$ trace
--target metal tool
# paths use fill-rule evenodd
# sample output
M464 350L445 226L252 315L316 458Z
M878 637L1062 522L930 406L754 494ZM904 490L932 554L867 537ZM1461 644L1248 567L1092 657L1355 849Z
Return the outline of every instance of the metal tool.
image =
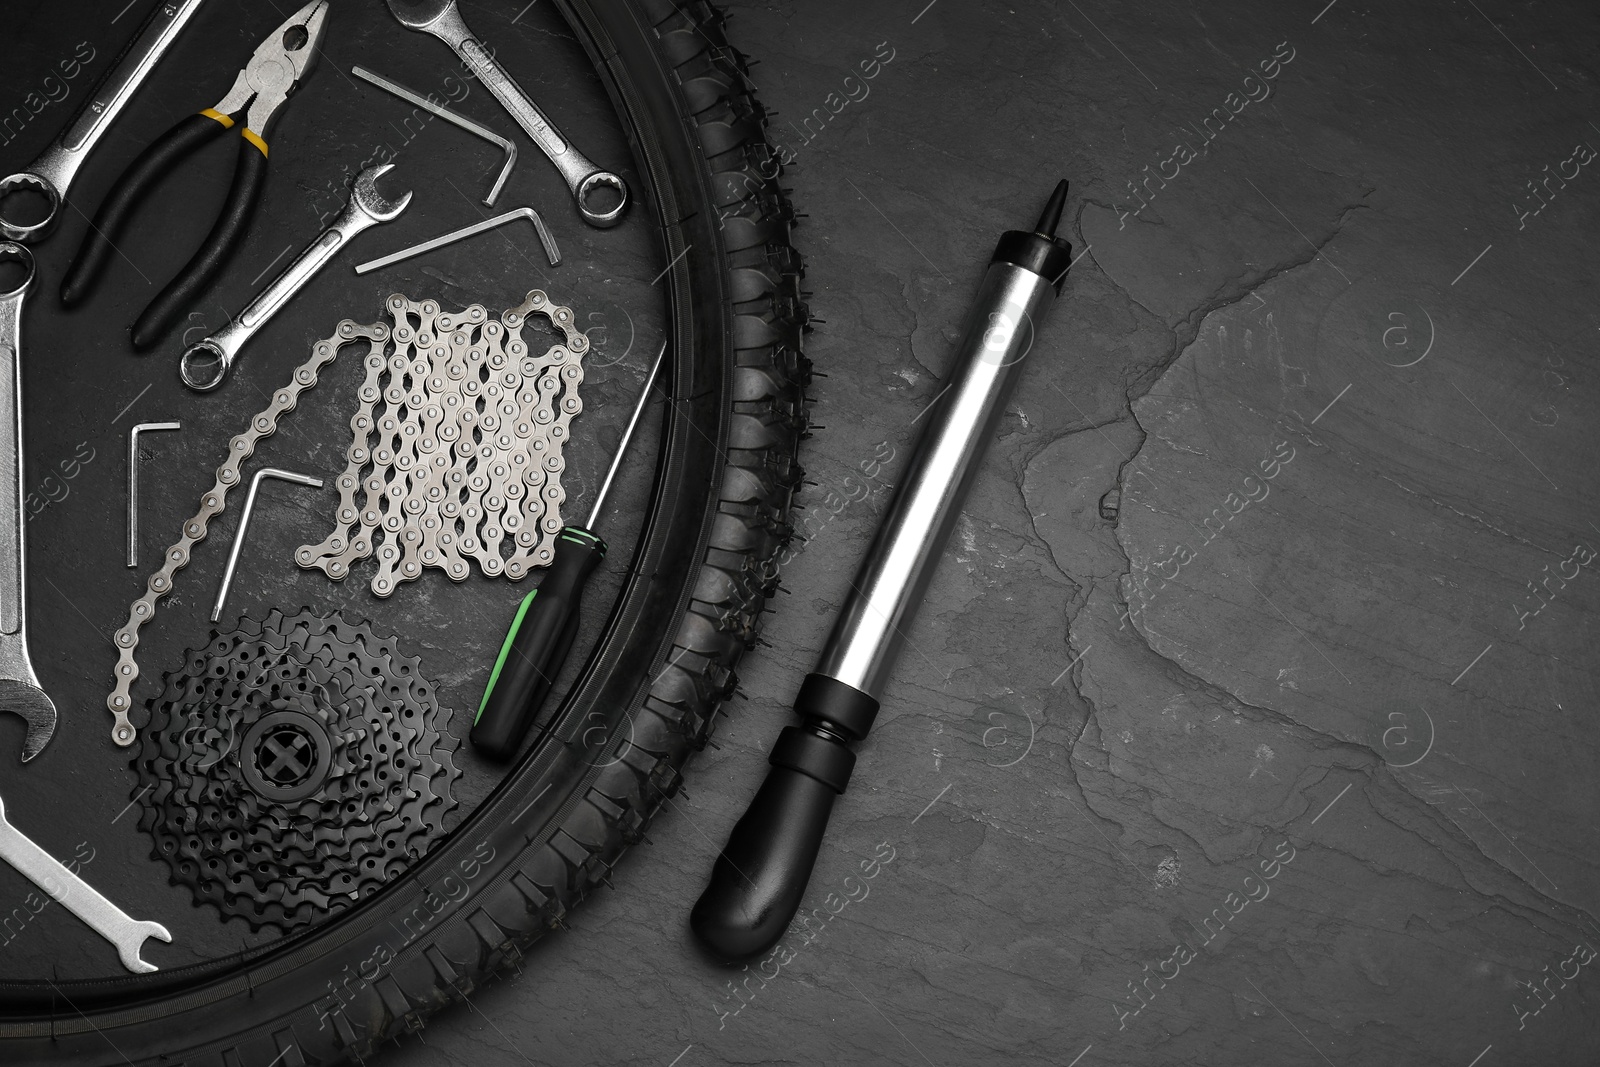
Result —
M530 207L521 207L370 261L358 265L355 269L357 274L364 274L448 245L516 220L526 218L532 222L552 266L560 265L561 257L553 236L536 210Z
M295 369L288 384L274 392L268 406L251 417L245 430L230 440L226 460L216 470L214 485L202 496L199 508L183 525L181 537L164 551L162 567L148 578L145 593L130 605L129 619L112 637L117 650L113 689L105 702L114 719L111 739L122 748L134 743L136 733L128 717L133 703L130 693L140 674L136 658L140 629L154 618L156 604L171 592L176 572L188 564L194 546L206 537L210 521L224 510L230 489L240 483L242 465L253 453L258 442L276 432L279 420L296 406L301 393L316 386L321 369L333 361L345 345L365 341L368 347L363 359L381 358L390 333L384 324L361 325L345 319L333 335L314 344L311 356Z
M406 28L430 34L449 44L559 170L569 187L580 215L591 225L604 228L619 223L628 205L629 191L621 177L601 169L579 152L560 132L496 60L491 50L473 35L460 16L455 0L386 0L391 13ZM613 190L618 203L604 211L590 206L589 199L605 187Z
M874 539L851 584L814 671L806 677L794 705L804 725L783 730L771 754L768 775L715 862L709 884L693 909L689 923L701 942L722 958L737 960L759 955L778 940L793 918L814 865L835 797L844 792L856 760L848 744L867 736L909 625L960 512L963 498L1035 337L1042 316L1061 286L1071 262L1070 245L1055 235L1067 194L1065 181L1059 182L1033 232L1007 231L1000 239L970 311L946 390L937 402Z
M115 947L124 968L135 973L151 973L159 968L140 959L140 950L147 939L154 938L170 944L172 936L164 926L155 922L134 920L67 867L8 822L0 799L0 856L52 898L85 922Z
M131 44L53 144L23 171L0 179L0 236L19 242L34 243L46 237L59 219L60 209L75 175L108 128L199 7L202 0L170 0L155 5ZM4 202L10 194L27 188L42 193L49 203L44 219L30 224L5 217Z
M583 358L590 348L572 309L554 304L542 290L532 290L522 303L491 320L482 304L447 312L436 302L391 294L386 305L394 324L392 353L368 356L344 471L336 479L340 496L334 529L320 544L303 546L295 553L299 566L322 570L331 580L344 581L355 563L376 555L378 565L370 586L375 596L387 597L429 568L442 569L452 581L465 581L475 560L483 574L518 580L551 562L562 528L564 450L572 419L582 412ZM541 327L523 332L537 314L562 338L541 352L529 342L547 336Z
M129 439L129 472L127 542L127 567L136 567L138 562L139 459L138 444L140 435L147 432L181 430L180 422L145 422L131 428Z
M144 351L156 343L217 278L244 237L266 182L267 164L266 130L273 116L312 67L326 23L329 0L312 0L265 38L239 73L228 93L214 106L185 117L148 145L111 185L62 281L62 305L71 308L86 299L116 248L115 242L147 193L195 151L237 125L234 116L248 108L231 185L213 226L186 265L148 304L130 330L133 348Z
M482 201L486 206L493 206L510 174L517 157L517 150L514 143L483 126L409 89L359 66L352 67L353 74L459 127L499 146L504 152L503 166L489 193Z
M410 190L394 202L377 192L376 179L392 168L393 164L384 164L365 170L357 177L347 206L334 222L249 304L241 314L220 331L190 346L180 359L180 376L186 386L197 391L211 391L223 383L243 345L285 304L354 236L375 225L391 221L403 212L412 199Z
M16 287L0 294L0 710L18 715L27 723L21 762L28 762L42 751L52 737L58 716L54 705L39 685L29 655L26 633L26 571L24 495L20 324L25 296L34 279L33 255L20 244L0 242L0 262L15 262L24 270L24 277Z
M253 476L239 524L210 618L212 622L217 622L221 617L252 515L257 492L262 480L269 478L283 480L310 487L323 488L323 479L275 468L263 468Z
M594 532L609 490L648 402L665 360L667 344L664 340L584 526L563 526L550 564L538 587L523 598L499 651L469 736L476 749L495 760L509 760L516 754L538 715L573 646L579 624L582 593L589 578L605 557L607 543Z

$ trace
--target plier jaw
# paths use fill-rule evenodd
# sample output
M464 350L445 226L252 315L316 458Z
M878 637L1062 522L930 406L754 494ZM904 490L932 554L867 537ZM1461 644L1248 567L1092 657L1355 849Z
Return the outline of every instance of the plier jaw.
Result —
M328 0L311 0L262 42L239 73L228 94L213 107L185 117L151 143L128 166L109 189L63 279L60 298L67 308L86 298L115 249L114 240L146 194L165 176L201 147L231 130L240 135L237 164L222 208L200 246L179 273L150 302L129 331L134 350L145 350L161 339L215 280L244 238L266 183L268 148L263 134L275 113L310 69L319 52L329 6ZM248 108L246 124L241 130L234 116Z
M225 97L211 110L230 117L248 106L246 127L262 138L273 115L315 62L325 27L329 5L328 0L312 0L281 25L259 45Z

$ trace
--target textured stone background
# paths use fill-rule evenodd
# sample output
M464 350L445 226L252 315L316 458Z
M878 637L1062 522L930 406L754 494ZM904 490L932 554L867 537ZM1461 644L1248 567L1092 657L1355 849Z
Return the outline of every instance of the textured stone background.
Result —
M407 1064L971 1063L1590 1064L1600 1043L1583 945L1595 945L1593 642L1596 450L1593 440L1597 192L1596 17L1591 5L1477 2L1374 6L1349 2L1017 5L916 0L909 4L736 4L732 29L787 145L816 315L817 434L808 444L810 541L785 571L789 591L743 674L747 695L610 892L591 901L534 954L522 979L484 990L389 1058ZM910 445L997 232L1029 222L1057 176L1071 179L1076 265L986 462L824 849L805 906L828 918L822 936L765 966L730 972L699 956L684 921L720 843L747 801L888 491L862 464ZM125 780L103 785L102 644L79 644L89 624L109 631L131 595L94 591L117 564L117 526L120 468L91 465L82 492L39 520L85 555L66 592L103 607L80 619L35 583L46 685L83 689L50 763L5 777L7 806L39 821L75 789L107 872L125 869L168 914L187 905L113 816L128 797ZM570 243L573 302L643 304L651 270L617 263L627 239L593 247L532 155L518 173ZM576 51L548 9L468 3L467 16L553 63L513 68L599 129L603 97L564 78ZM31 463L101 427L145 380L131 372L60 415L30 399ZM7 973L107 972L68 920L0 955ZM329 47L337 61L439 62L365 8ZM468 604L435 589L386 616L424 655L450 644L439 620ZM364 133L306 133L347 88L325 73L284 119L330 152L364 143ZM299 456L342 457L340 401L305 413ZM4 76L20 87L72 36L54 5L31 22L49 43ZM191 446L196 482L252 402L239 396ZM481 263L460 287L488 303L536 280ZM210 98L174 77L147 134ZM188 484L152 499L147 522L169 529L196 495ZM356 308L382 294L343 280L322 308ZM326 603L326 589L279 566L288 594ZM187 635L175 625L161 665L204 629L199 593ZM465 705L482 678L461 670L443 688ZM445 228L420 216L373 248ZM315 317L283 330L298 343L328 328ZM259 578L239 611L276 602ZM469 765L463 796L482 795L486 771ZM1216 913L1230 919L1208 942L1195 929ZM197 918L190 952L217 940ZM623 158L597 131L597 159ZM282 240L260 235L263 264Z

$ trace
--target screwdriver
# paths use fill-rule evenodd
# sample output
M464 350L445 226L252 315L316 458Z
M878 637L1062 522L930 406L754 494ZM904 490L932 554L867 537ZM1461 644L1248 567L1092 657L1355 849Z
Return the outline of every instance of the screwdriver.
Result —
M572 647L578 628L583 588L608 551L606 542L592 531L662 367L668 343L663 342L584 526L565 525L556 539L553 559L540 585L521 601L498 655L469 736L475 748L493 760L507 761L515 755L535 720Z

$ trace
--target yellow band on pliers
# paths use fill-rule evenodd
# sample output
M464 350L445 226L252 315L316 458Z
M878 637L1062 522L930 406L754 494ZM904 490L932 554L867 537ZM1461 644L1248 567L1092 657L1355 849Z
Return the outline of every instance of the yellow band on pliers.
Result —
M268 148L266 142L257 134L252 130L245 126L242 134L244 138L258 148L265 158L268 154Z
M212 119L222 124L224 128L231 128L235 123L233 119L228 115L211 108L207 108L200 112L199 114Z

